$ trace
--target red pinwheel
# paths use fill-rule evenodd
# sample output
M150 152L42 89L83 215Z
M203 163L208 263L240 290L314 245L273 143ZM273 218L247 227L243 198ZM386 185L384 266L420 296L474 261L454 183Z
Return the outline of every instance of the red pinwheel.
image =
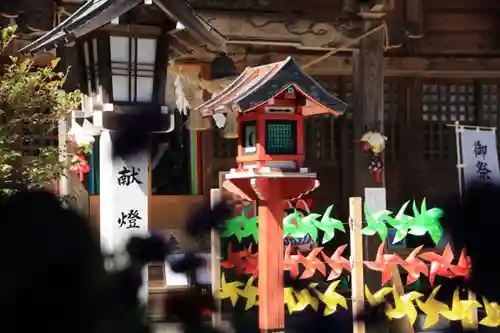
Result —
M407 281L407 285L414 283L420 276L422 274L428 277L429 275L429 270L426 264L421 261L417 256L418 252L423 248L423 244L413 250L408 256L405 260L403 267L408 273Z
M429 275L430 286L434 286L434 281L436 276L441 276L447 278L452 278L456 276L451 270L452 266L451 263L454 257L450 244L448 243L445 248L442 255L432 252L427 252L419 255L420 258L427 261L431 263Z
M71 163L70 171L71 171L78 174L79 176L80 181L84 181L84 174L88 173L90 172L90 168L88 163L82 153L78 152L74 156Z
M291 245L288 245L285 251L285 255L283 263L283 266L284 270L290 271L291 276L295 278L299 273L298 260L297 262L298 256L291 256Z
M255 277L257 277L258 273L258 252L251 254L246 257L246 261L243 264L243 273L245 274L249 274Z
M390 255L382 253L384 252L385 241L378 247L377 255L375 261L364 261L364 263L368 268L376 271L380 271L382 274L382 285L386 284L391 278L392 272L391 270L393 265L399 265L403 266L407 263L398 256L393 254Z
M329 257L322 251L321 254L323 258L326 263L332 269L327 279L329 281L333 280L339 277L343 270L344 269L350 272L351 268L349 260L341 256L347 245L342 245L337 248L331 257Z
M232 251L232 247L230 243L228 246L227 259L226 261L220 263L221 267L226 268L235 268L237 273L240 274L244 272L244 263L241 259L243 251Z
M467 279L469 277L471 264L470 257L466 256L466 252L464 248L461 252L458 263L455 265L451 265L450 269L456 277L457 276L461 276Z
M302 275L301 274L301 279L311 278L318 270L323 276L326 274L325 269L325 264L319 259L317 257L322 251L322 247L318 247L313 249L306 257L302 256L299 251L298 257L298 261L303 265L305 269Z

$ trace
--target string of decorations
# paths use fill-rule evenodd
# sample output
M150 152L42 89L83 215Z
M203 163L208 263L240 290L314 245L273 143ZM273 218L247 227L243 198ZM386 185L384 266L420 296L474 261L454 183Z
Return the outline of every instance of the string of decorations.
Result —
M478 323L485 326L494 327L500 326L500 305L483 298L482 304L476 300L460 300L458 288L454 293L451 307L437 300L436 296L441 287L434 285L437 276L447 278L468 277L470 273L470 258L462 250L457 262L453 264L455 258L450 244L447 244L441 254L431 251L421 253L424 245L417 247L404 259L395 254L384 253L389 227L397 229L392 243L398 243L408 235L422 236L428 234L436 245L441 240L443 233L439 220L444 212L438 208L428 209L424 198L418 209L417 202L413 201L412 206L413 216L405 213L411 201L406 202L396 213L386 210L370 215L365 202L364 208L367 225L361 230L364 235L373 235L378 234L382 241L374 261L364 261L364 265L369 269L381 273L381 289L373 293L365 286L365 296L368 303L373 306L382 303L387 295L392 293L393 303L385 306L385 314L390 319L399 319L406 316L413 326L418 316L417 308L426 315L424 328L429 328L436 324L441 316L452 321L461 320L464 325L473 325L473 310L483 307L487 315ZM342 272L351 272L351 263L342 255L348 244L337 246L332 256L327 255L321 246L314 248L306 255L299 253L292 255L292 247L288 245L284 253L283 269L293 277L309 279L318 273L325 277L329 284L322 293L318 288L318 283L310 283L308 288L298 290L291 288L284 288L284 302L290 314L301 311L309 307L318 311L320 302L324 303L324 315L328 316L336 312L339 307L348 308L347 299L336 291L342 280ZM223 273L221 289L215 296L221 299L229 299L234 307L240 297L246 299L245 311L258 305L258 290L256 282L258 278L258 261L259 253L252 251L252 245L240 251L234 251L229 243L227 257L220 265L226 269L235 269L237 275L250 275L246 283L239 281L227 282ZM322 230L321 244L329 243L335 236L335 231L345 232L344 223L332 217L333 204L322 214L313 213L304 216L295 211L283 219L284 238L302 238L308 236L316 243ZM258 243L258 217L248 218L243 214L228 221L223 237L235 236L239 241L250 236L254 242ZM424 295L417 291L411 291L403 295L399 294L394 287L386 286L391 279L393 266L403 268L407 273L406 285L415 287L423 276L428 278L430 286L434 288L429 296L424 301Z
M427 329L438 323L440 316L452 321L460 321L472 326L473 316L472 310L485 307L486 316L478 323L484 326L493 327L500 327L500 304L483 299L483 305L476 300L460 300L458 288L454 293L451 307L444 303L436 300L436 295L442 286L436 286L428 297L423 301L424 295L416 291L412 291L400 296L394 287L383 287L373 294L365 284L365 295L368 303L372 306L380 305L388 294L393 293L394 305L386 305L385 314L390 319L400 319L406 316L409 320L410 324L414 325L418 316L417 307L426 315L423 328ZM319 301L324 304L324 316L329 316L336 312L339 306L348 310L347 299L336 291L341 280L337 280L330 283L324 292L319 291L316 283L311 283L308 287L301 290L296 290L292 288L284 288L284 303L289 313L300 312L309 307L317 311L319 307ZM258 290L255 278L250 276L246 283L238 281L226 282L224 274L222 274L221 289L216 295L219 299L229 299L232 305L235 307L239 298L245 298L245 311L258 305Z
M435 244L438 244L442 236L443 232L438 220L443 214L442 210L438 208L427 209L425 197L421 204L420 210L418 209L415 200L412 205L413 211L413 216L404 213L410 202L409 200L401 207L395 216L390 210L384 210L371 215L365 202L364 210L366 218L367 226L362 229L362 234L370 236L377 234L383 242L387 237L388 231L388 225L396 230L396 233L392 243L395 244L404 239L408 234L418 236L422 236L427 233ZM323 214L312 213L303 217L296 211L286 216L283 221L284 237L301 238L308 236L316 243L318 236L318 229L324 234L320 244L325 244L333 239L335 235L335 230L345 233L344 223L337 219L331 217L333 205L327 208ZM227 222L226 230L222 233L222 237L226 238L234 236L240 241L244 238L252 236L254 242L258 244L258 217L256 216L249 218L246 215L242 214L233 218Z

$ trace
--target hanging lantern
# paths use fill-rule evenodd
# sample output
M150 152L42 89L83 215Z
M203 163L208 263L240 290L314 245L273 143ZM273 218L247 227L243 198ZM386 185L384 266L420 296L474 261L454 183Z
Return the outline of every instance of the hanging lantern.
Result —
M216 57L210 64L210 68L211 80L220 79L235 76L236 72L236 67L234 62L226 53L222 53Z

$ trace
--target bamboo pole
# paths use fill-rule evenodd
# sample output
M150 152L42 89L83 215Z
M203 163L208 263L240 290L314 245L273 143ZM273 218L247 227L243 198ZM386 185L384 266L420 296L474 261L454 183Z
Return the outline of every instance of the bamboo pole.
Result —
M215 297L215 293L219 292L221 285L221 280L220 259L221 251L220 236L217 230L213 229L212 228L211 235L211 290L215 300L216 309L212 316L212 324L214 328L220 327L221 323L221 301ZM210 189L210 202L212 207L221 200L222 194L222 189Z
M363 241L361 232L362 224L362 197L351 197L349 200L349 205L350 219L349 217L350 235L351 265L352 269L351 273L352 305L353 317L355 318L363 311L364 305L364 286L363 263ZM365 333L365 324L361 321L354 321L353 326L353 333Z

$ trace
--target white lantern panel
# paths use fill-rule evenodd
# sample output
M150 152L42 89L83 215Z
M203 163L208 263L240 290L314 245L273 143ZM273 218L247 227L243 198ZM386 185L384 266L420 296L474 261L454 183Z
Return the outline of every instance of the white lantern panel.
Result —
M156 51L156 46L157 42L156 39L141 39L141 38L137 40L137 51L138 49L137 62L139 64L153 64L155 63Z
M129 44L130 40L128 37L110 36L110 44L111 62L129 62L129 53L130 55Z
M112 78L112 83L113 99L116 101L129 101L129 76L113 75Z
M151 102L153 97L153 77L137 77L136 98L137 102Z

